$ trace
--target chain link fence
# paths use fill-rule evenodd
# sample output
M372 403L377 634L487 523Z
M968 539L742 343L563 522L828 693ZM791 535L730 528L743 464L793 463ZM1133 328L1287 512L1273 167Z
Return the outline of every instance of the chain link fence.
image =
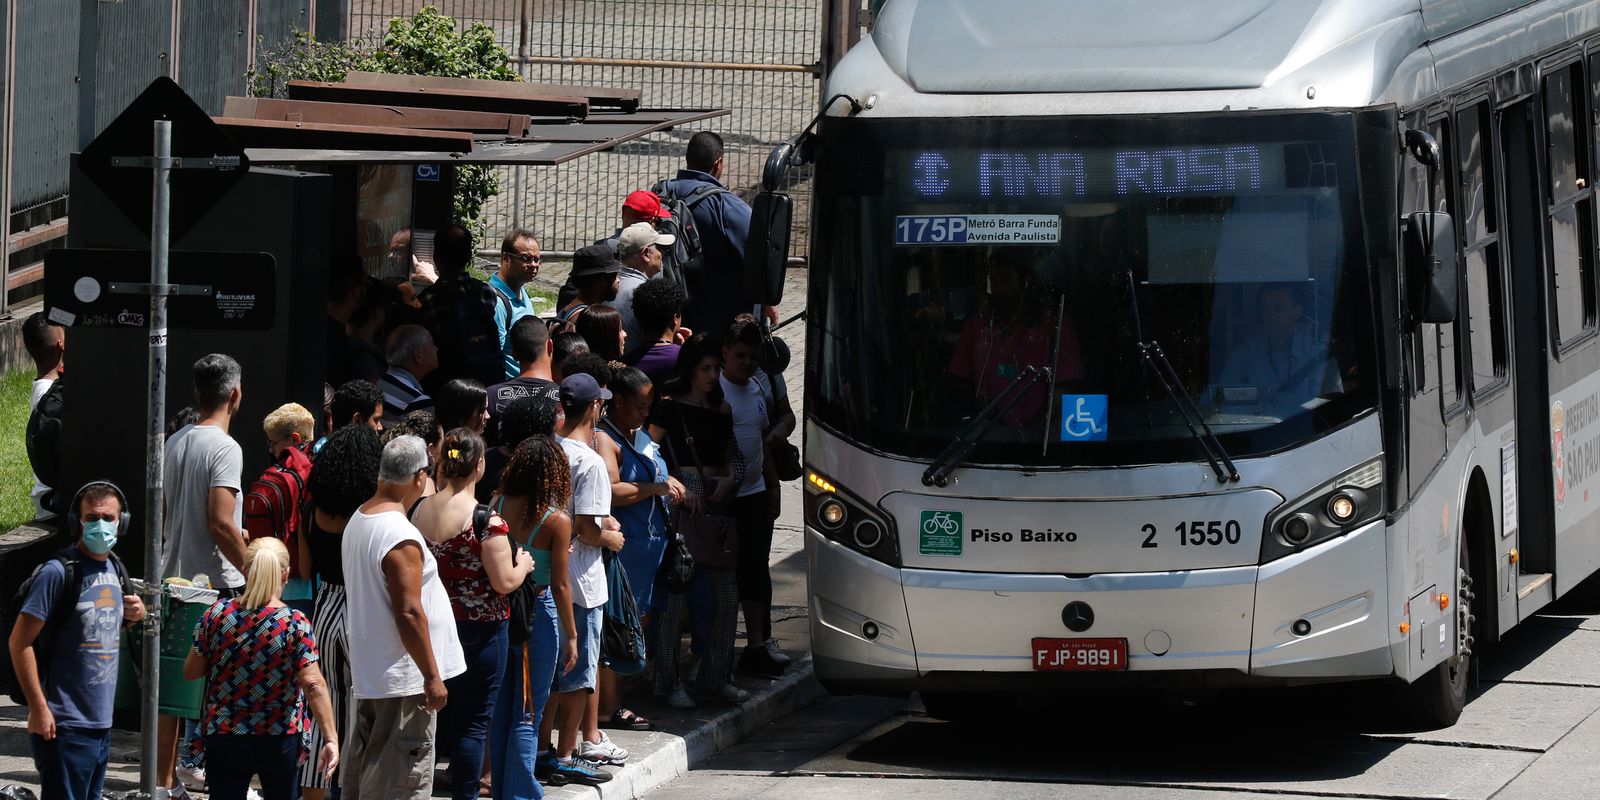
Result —
M460 29L476 21L492 28L527 81L639 88L646 108L727 108L732 113L691 130L664 131L558 167L500 168L501 193L487 208L489 244L513 224L534 230L546 251L570 251L610 234L618 224L621 203L626 194L677 174L688 138L699 129L717 130L726 146L724 183L749 200L759 188L762 169L771 148L804 128L819 106L825 0L435 0L431 4L455 18ZM351 37L378 37L391 17L413 14L425 0L353 0L349 28ZM788 182L796 202L792 255L805 257L809 230L809 168L799 168Z

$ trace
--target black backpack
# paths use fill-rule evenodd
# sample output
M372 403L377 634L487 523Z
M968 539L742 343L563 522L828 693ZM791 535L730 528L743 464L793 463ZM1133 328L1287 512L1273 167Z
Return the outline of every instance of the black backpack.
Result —
M48 685L52 672L50 665L55 639L63 624L70 622L80 587L80 575L79 566L84 557L74 546L59 551L48 561L36 568L11 595L8 605L0 609L0 636L8 643L18 617L39 574L50 561L61 561L65 574L61 595L57 597L50 614L34 643L34 649L38 673L42 683ZM15 703L25 706L26 702L8 647L0 648L0 690ZM123 595L133 594L126 568L115 554L111 553L108 559L116 573Z
M435 380L463 377L475 379L487 386L503 381L505 369L492 307L486 308L479 302L481 295L470 284L451 288L452 293L448 300L439 299L446 307L439 309L435 320L439 322L439 329L430 331L439 350L440 374ZM496 298L504 300L496 291Z
M711 196L731 192L727 189L704 182L690 194L680 197L670 190L671 183L664 179L651 188L671 215L671 219L659 221L656 226L659 232L676 236L676 241L668 251L664 251L664 272L682 286L687 275L700 273L706 267L703 240L692 213L695 207Z
M61 480L62 422L64 399L64 376L57 378L37 403L28 420L25 431L25 446L31 468L40 481L52 490L41 499L43 507L61 514L59 485Z

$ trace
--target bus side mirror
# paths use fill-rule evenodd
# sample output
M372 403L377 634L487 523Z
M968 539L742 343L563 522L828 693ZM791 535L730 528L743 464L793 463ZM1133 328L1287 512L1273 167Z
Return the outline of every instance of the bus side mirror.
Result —
M1456 248L1453 221L1449 214L1441 212L1417 212L1407 216L1403 237L1408 297L1412 321L1416 323L1451 323L1457 320L1458 291L1460 268Z
M791 230L793 199L787 194L764 189L756 197L752 207L752 217L745 250L744 292L748 301L754 304L777 306L782 297Z

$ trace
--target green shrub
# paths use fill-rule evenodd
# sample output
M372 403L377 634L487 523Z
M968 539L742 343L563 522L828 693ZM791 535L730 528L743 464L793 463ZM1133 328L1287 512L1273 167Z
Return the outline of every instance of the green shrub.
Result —
M374 44L358 38L345 42L322 42L299 30L281 45L266 49L258 58L258 66L246 74L251 95L258 97L285 97L289 80L339 82L351 71L512 81L521 80L509 64L509 53L495 41L493 30L478 22L459 32L455 20L428 5L410 17L392 18L382 39ZM490 166L457 166L453 211L457 219L475 228L480 237L486 224L481 215L486 202L500 192L498 173Z

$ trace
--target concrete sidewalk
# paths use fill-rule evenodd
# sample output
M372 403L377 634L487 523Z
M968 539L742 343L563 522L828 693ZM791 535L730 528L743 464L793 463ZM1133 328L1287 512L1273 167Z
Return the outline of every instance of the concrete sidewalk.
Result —
M773 634L794 663L783 678L772 681L735 672L734 682L752 694L740 705L706 702L692 711L675 710L652 698L648 681L641 681L627 691L624 703L656 724L652 732L608 731L614 741L631 752L627 765L606 768L614 779L599 789L571 785L547 790L552 798L635 798L679 776L754 731L819 698L823 691L812 677L803 549L802 489L799 481L786 484L770 560L774 585ZM38 790L26 729L26 710L0 697L0 786L16 783ZM115 731L105 790L119 795L137 787L139 777L137 732ZM797 323L781 332L794 354L785 376L796 413L800 413L804 388L804 325ZM791 270L779 316L785 320L805 307L805 271ZM801 433L798 427L791 441L800 445ZM738 641L742 647L744 630L741 624ZM439 789L435 796L449 796Z

